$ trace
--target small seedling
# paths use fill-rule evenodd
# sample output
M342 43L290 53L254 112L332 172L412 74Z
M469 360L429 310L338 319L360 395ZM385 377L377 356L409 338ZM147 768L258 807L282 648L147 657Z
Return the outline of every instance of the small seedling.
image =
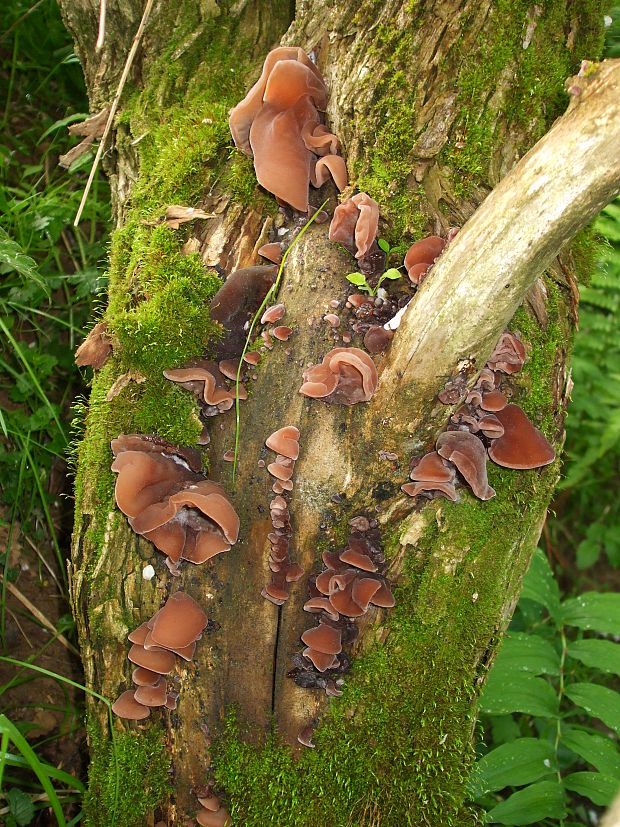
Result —
M390 268L385 271L379 279L376 286L374 289L368 284L365 276L360 272L351 273L346 276L347 280L359 288L359 290L367 293L371 296L376 296L377 292L384 280L399 280L402 276L398 269L394 268Z

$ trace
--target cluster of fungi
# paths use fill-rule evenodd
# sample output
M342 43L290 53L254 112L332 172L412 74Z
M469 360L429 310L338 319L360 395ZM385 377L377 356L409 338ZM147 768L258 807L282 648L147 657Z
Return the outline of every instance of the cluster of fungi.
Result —
M300 579L305 572L299 564L292 561L290 555L290 545L292 534L288 504L283 494L293 490L292 479L295 463L299 456L299 443L300 431L294 426L285 426L269 436L265 442L266 446L276 453L275 461L267 465L267 471L275 479L272 488L276 496L270 501L270 513L273 531L268 534L270 548L269 567L272 573L271 583L267 584L261 592L261 596L279 607L289 598L287 585Z
M487 500L495 496L496 492L488 483L486 455L496 464L511 469L531 469L544 466L554 461L555 451L543 434L533 425L520 407L510 403L501 389L501 374L511 375L521 371L527 353L522 342L507 330L501 337L472 390L468 391L464 376L460 375L448 383L439 395L440 401L448 405L462 403L452 416L447 430L438 437L434 450L421 457L414 457L411 462L411 482L403 485L402 490L413 498L419 495L426 497L443 496L454 501L458 499L455 485L459 474L478 499Z
M258 182L276 197L284 211L298 210L305 221L314 211L309 198L309 186L320 187L331 177L341 192L348 184L346 164L339 152L339 141L323 123L328 91L315 63L300 48L280 47L267 55L261 77L230 114L230 129L237 148L253 158ZM131 434L112 440L116 502L133 529L163 553L170 573L176 576L184 560L198 566L229 550L238 539L240 520L225 490L202 473L202 453L194 448L179 448L155 436ZM505 333L471 392L460 374L439 395L444 404L459 405L432 452L411 462L411 481L401 487L410 496L457 498L456 484L464 479L476 497L485 500L495 495L487 480L486 457L508 468L534 468L553 461L555 451L516 405L510 404L501 389L501 375L521 370L526 350L516 335ZM349 521L352 530L344 550L322 552L323 570L310 576L304 610L318 618L318 624L300 635L305 648L292 656L293 668L288 674L300 687L323 690L330 696L342 695L343 675L350 670L349 649L360 633L355 621L371 610L395 606L376 520L360 514ZM371 401L379 380L372 355L384 353L413 294L458 229L452 228L445 239L432 235L411 245L402 264L409 278L390 292L377 288L376 295L350 294L344 303L351 329L340 332L341 318L332 311L324 316L337 344L318 364L305 368L299 392L310 399L348 406ZM249 375L241 373L244 365L257 366L260 356L258 350L247 351L250 322L274 295L284 248L274 239L257 250L271 264L242 268L229 275L210 303L209 318L222 326L210 357L164 371L165 377L196 396L204 427L198 445L209 444L208 420L231 409L237 400L247 400ZM129 634L134 689L125 691L111 707L118 716L136 721L148 717L152 707L174 710L178 693L168 688L166 679L179 657L190 662L208 619L194 598L179 590L172 594L157 613ZM273 576L261 595L280 609L288 597L288 584L299 580L305 571L291 559L292 526L287 496L293 489L293 470L299 455L299 430L290 424L275 431L265 441L276 457L266 468L273 478L269 566ZM378 241L379 206L367 193L359 192L336 206L329 228L329 239L346 247L374 289L388 260ZM207 827L226 827L231 819L210 785L195 791L201 807L196 820ZM261 352L273 348L273 339L287 341L293 329L279 324L285 313L284 303L269 306L260 318L262 325L276 325L261 332ZM80 363L101 367L113 349L100 324L79 351ZM313 721L299 733L299 742L312 748ZM349 345L354 335L362 339L365 349ZM336 311L342 301L332 300L329 307Z
M385 576L386 561L382 550L380 533L375 522L362 515L357 515L349 523L353 529L343 550L339 552L323 551L322 558L324 568L320 573L311 576L308 581L309 598L304 605L304 610L320 617L318 625L304 632L300 637L306 648L292 656L294 668L287 673L300 687L324 690L328 696L341 696L342 675L350 670L350 659L342 647L354 644L358 634L355 620L368 612L371 605L389 609L395 604L390 585ZM308 727L304 727L297 738L305 746L313 747Z
M130 633L128 638L132 645L128 654L128 660L136 666L132 673L132 680L137 689L125 691L112 706L112 711L121 718L140 720L149 716L151 707L164 707L170 710L176 709L178 692L168 689L166 677L175 666L177 656L191 662L198 641L207 625L207 616L193 598L180 590L171 595L162 608L148 621L142 624Z

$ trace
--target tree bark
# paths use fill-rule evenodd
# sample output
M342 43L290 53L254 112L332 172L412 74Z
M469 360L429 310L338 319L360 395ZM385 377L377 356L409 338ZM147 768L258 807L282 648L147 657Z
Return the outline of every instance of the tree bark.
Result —
M528 473L489 469L496 499L482 503L463 493L457 505L439 500L415 505L400 492L411 456L429 449L451 413L435 397L447 379L464 367L472 383L506 324L520 331L529 351L526 368L510 385L516 399L560 447L565 403L565 373L575 312L574 259L562 246L618 191L618 67L605 64L575 82L581 93L544 141L505 176L560 111L561 80L595 52L603 11L557 1L545 10L477 3L320 2L276 5L256 2L183 4L173 15L163 2L155 7L118 127L115 152L107 161L116 191L117 221L123 226L112 249L109 319L115 355L95 378L78 471L71 585L88 686L113 700L129 683L126 634L155 612L170 591L182 588L203 604L215 626L199 645L194 663L179 671L179 710L134 725L115 720L117 759L134 750L145 773L172 760L172 792L160 787L138 805L126 779L112 804L113 761L105 713L93 703L89 710L93 762L89 804L90 823L121 824L183 823L197 812L195 790L213 780L235 822L246 825L475 824L477 815L464 801L477 694L518 598L520 582L540 533L559 465ZM248 87L265 53L280 38L314 53L330 89L328 120L341 139L353 181L380 202L386 236L403 248L422 234L469 221L418 292L386 356L379 358L380 388L372 402L344 409L300 397L301 370L331 349L334 339L322 320L331 299L346 300L351 258L327 240L327 227L314 225L290 252L280 293L294 336L262 359L249 401L241 406L239 463L234 487L224 453L234 445L234 416L217 417L210 428L209 476L226 487L241 518L241 538L229 553L172 579L151 544L136 537L113 505L110 438L151 425L151 431L169 439L201 430L187 402L172 422L166 396L159 411L146 415L140 407L160 392L162 363L150 372L118 325L118 305L157 302L146 271L153 242L149 223L170 203L184 203L194 160L163 184L154 172L168 124L200 141L203 119L190 113L196 97L203 94L207 121L224 124L231 93L219 78L221 103L208 81L228 52L243 45ZM354 666L343 697L328 705L324 694L298 688L286 675L307 626L305 577L279 610L259 596L268 572L270 478L256 467L267 435L284 424L298 425L301 449L290 505L295 556L308 573L319 571L321 550L343 547L349 519L363 513L379 521L397 601L396 609L368 614L352 654ZM291 239L295 228L256 194L251 205L235 192L244 170L225 143L199 162L211 185L190 203L217 216L194 229L204 266L230 271L257 262L257 248L280 230ZM94 54L95 7L73 0L62 7L76 38L94 106L109 102L142 11L139 2L124 3L109 20L104 52ZM317 750L301 755L295 736L312 719L318 719ZM138 364L146 380L107 399L112 383ZM582 169L571 188L566 160L577 155ZM535 75L551 58L555 73L549 87ZM163 731L165 745L154 758L151 732ZM147 562L157 567L157 578L147 583L140 575ZM588 153L574 137L587 124ZM552 148L567 140L564 156Z

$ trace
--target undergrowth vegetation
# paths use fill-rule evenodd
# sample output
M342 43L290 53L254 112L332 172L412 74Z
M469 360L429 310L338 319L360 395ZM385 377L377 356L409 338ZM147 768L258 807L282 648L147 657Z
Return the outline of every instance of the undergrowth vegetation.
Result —
M59 638L75 651L74 626L67 602L66 551L72 513L67 476L67 455L71 438L71 406L85 387L74 362L74 352L97 309L98 297L105 286L106 233L110 215L109 188L103 176L97 176L80 227L72 226L93 154L85 153L68 171L58 166L58 158L76 141L67 134L67 126L89 114L81 69L55 3L49 0L34 5L25 0L3 4L0 13L0 365L0 538L0 645L4 654L13 651L14 632L29 622L47 630L22 641L23 665L1 663L0 698L0 822L10 827L29 824L50 809L57 824L79 822L85 781L53 759L61 743L73 743L72 753L83 740L80 683L34 670ZM26 575L28 554L34 557L39 589L50 591L50 599L34 608L27 594L33 579ZM33 722L39 715L61 723L42 736ZM54 615L46 615L48 604L60 607ZM55 683L54 698L47 689L50 678ZM7 591L14 602L7 607Z

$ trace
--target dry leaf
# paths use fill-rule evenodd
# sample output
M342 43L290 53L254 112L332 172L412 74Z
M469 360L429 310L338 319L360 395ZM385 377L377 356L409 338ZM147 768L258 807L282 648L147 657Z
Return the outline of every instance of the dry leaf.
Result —
M146 381L146 377L136 371L128 371L118 377L109 390L106 396L106 400L110 401L114 398L119 395L122 390L132 381L140 384Z
M107 361L112 351L111 339L107 335L107 322L98 322L89 333L85 340L76 350L75 359L76 364L81 367L90 365L95 369L100 369Z
M90 147L94 140L102 137L109 114L109 108L106 107L98 113L89 117L82 122L70 125L67 130L72 135L84 136L83 140L76 146L72 148L66 153L60 156L58 162L60 166L67 168L78 158L82 156Z
M215 217L213 213L208 213L200 209L175 205L171 205L166 208L163 224L173 229L178 229L183 224L198 219L206 219Z

